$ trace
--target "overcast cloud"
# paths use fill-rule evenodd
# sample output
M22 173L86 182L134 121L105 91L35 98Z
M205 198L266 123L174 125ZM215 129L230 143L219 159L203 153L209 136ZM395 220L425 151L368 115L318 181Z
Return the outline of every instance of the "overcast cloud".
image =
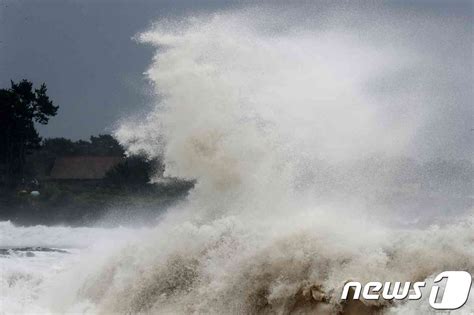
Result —
M93 134L109 132L119 118L145 109L150 102L143 73L152 60L152 48L131 40L134 35L148 28L152 22L163 18L240 7L245 4L216 1L50 1L0 1L0 86L7 87L10 80L28 79L37 84L46 81L51 97L60 108L58 116L51 120L49 125L40 129L43 137L57 137L86 138ZM444 99L436 106L446 106L446 110L437 111L443 117L436 117L429 123L449 126L438 129L452 134L454 153L469 154L470 150L458 149L472 147L473 57L472 53L473 13L472 1L395 1L387 2L376 10L362 1L353 12L364 12L365 17L356 26L362 34L388 34L377 39L380 43L389 44L392 39L399 44L408 39L407 45L416 46L439 65L439 69L412 69L413 75L408 77L406 73L394 74L373 85L374 95L391 93L396 97L406 94L417 80L422 79L434 89L449 87L450 93L443 93ZM425 144L435 144L437 137L436 128L427 128L431 131ZM321 17L329 6L319 2L313 12ZM364 28L385 27L387 32L364 32ZM287 6L281 6L281 10L292 10ZM445 75L446 81L438 79L440 75ZM272 4L273 9L279 10L279 6ZM347 19L353 23L358 19Z

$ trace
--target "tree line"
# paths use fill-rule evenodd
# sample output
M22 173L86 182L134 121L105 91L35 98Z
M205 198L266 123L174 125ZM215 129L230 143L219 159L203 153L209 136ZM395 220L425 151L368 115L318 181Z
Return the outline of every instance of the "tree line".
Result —
M41 124L46 125L51 117L56 115L59 107L54 105L47 94L47 88L45 84L41 84L39 88L33 88L33 83L27 80L23 80L17 83L11 81L10 88L0 90L0 162L3 174L4 180L8 186L14 185L16 181L24 175L26 156L39 148L42 140L36 129L35 124Z
M152 175L160 165L157 160L150 161L145 157L125 157L125 151L115 138L107 134L92 136L87 140L74 141L63 137L44 139L40 136L36 128L36 124L46 125L52 117L56 116L59 108L48 96L46 84L41 84L39 88L34 88L33 83L27 80L22 80L18 83L11 81L10 88L0 89L0 184L8 188L14 188L24 181L47 173L51 168L56 158L67 156L116 156L124 158L123 162L113 169L107 175L107 180L115 186L138 185L143 185L149 182Z

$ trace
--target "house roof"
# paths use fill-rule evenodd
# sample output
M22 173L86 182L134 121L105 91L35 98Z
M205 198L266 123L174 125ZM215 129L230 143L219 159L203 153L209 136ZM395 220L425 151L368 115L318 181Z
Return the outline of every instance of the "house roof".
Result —
M122 161L122 157L110 156L73 156L69 157L64 157L56 158L52 169L49 178L54 179L77 179L81 180L92 179L103 179L108 171Z

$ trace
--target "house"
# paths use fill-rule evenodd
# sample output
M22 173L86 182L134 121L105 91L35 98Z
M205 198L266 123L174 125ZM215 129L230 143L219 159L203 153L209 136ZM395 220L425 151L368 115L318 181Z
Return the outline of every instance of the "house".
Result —
M66 157L60 157L55 160L48 179L60 181L66 180L73 181L99 181L105 178L106 173L120 163L124 159L116 156L68 156Z

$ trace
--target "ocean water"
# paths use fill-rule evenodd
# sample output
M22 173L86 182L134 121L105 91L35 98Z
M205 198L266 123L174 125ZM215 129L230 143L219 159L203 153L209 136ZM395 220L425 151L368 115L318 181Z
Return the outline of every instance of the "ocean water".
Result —
M472 93L462 84L472 81L472 73L429 45L429 37L462 34L462 25L455 20L440 21L431 16L389 17L377 14L288 10L283 12L265 6L158 22L135 38L157 49L147 73L154 100L147 113L123 118L114 134L129 152L164 158L165 176L196 180L196 185L183 202L168 209L154 227L140 229L118 228L17 227L6 221L0 227L2 250L1 254L2 313L179 314L405 314L432 314L426 295L419 301L366 301L344 304L339 295L346 281L431 281L436 274L446 270L465 270L474 275L474 235L472 199L472 162L463 142L468 128L466 101L457 92ZM471 314L474 310L473 294L458 314Z
M96 259L90 261L86 260L88 255L96 255L100 258L100 252L111 253L116 246L134 238L145 230L122 228L83 228L34 226L26 227L16 226L9 221L2 221L0 225L0 314L46 314L54 312L51 306L62 299L69 288L74 288L74 284L84 278L89 267L86 265L98 263ZM78 264L84 264L78 270Z
M442 270L472 270L474 252L472 241L474 237L472 220L443 227L434 226L424 229L387 230L356 220L324 221L317 215L301 213L280 223L251 219L251 229L248 221L238 217L226 217L207 223L166 221L154 229L138 229L116 228L16 227L9 222L1 222L0 227L2 238L0 258L0 309L2 314L93 314L128 313L166 314L209 313L300 313L335 314L341 311L345 314L370 314L382 306L382 314L435 314L428 304L429 285L420 301L390 302L366 301L361 305L343 304L339 298L343 284L348 280L367 281L425 281L430 285L434 276ZM474 309L474 300L471 296L463 308L452 313L471 314Z

